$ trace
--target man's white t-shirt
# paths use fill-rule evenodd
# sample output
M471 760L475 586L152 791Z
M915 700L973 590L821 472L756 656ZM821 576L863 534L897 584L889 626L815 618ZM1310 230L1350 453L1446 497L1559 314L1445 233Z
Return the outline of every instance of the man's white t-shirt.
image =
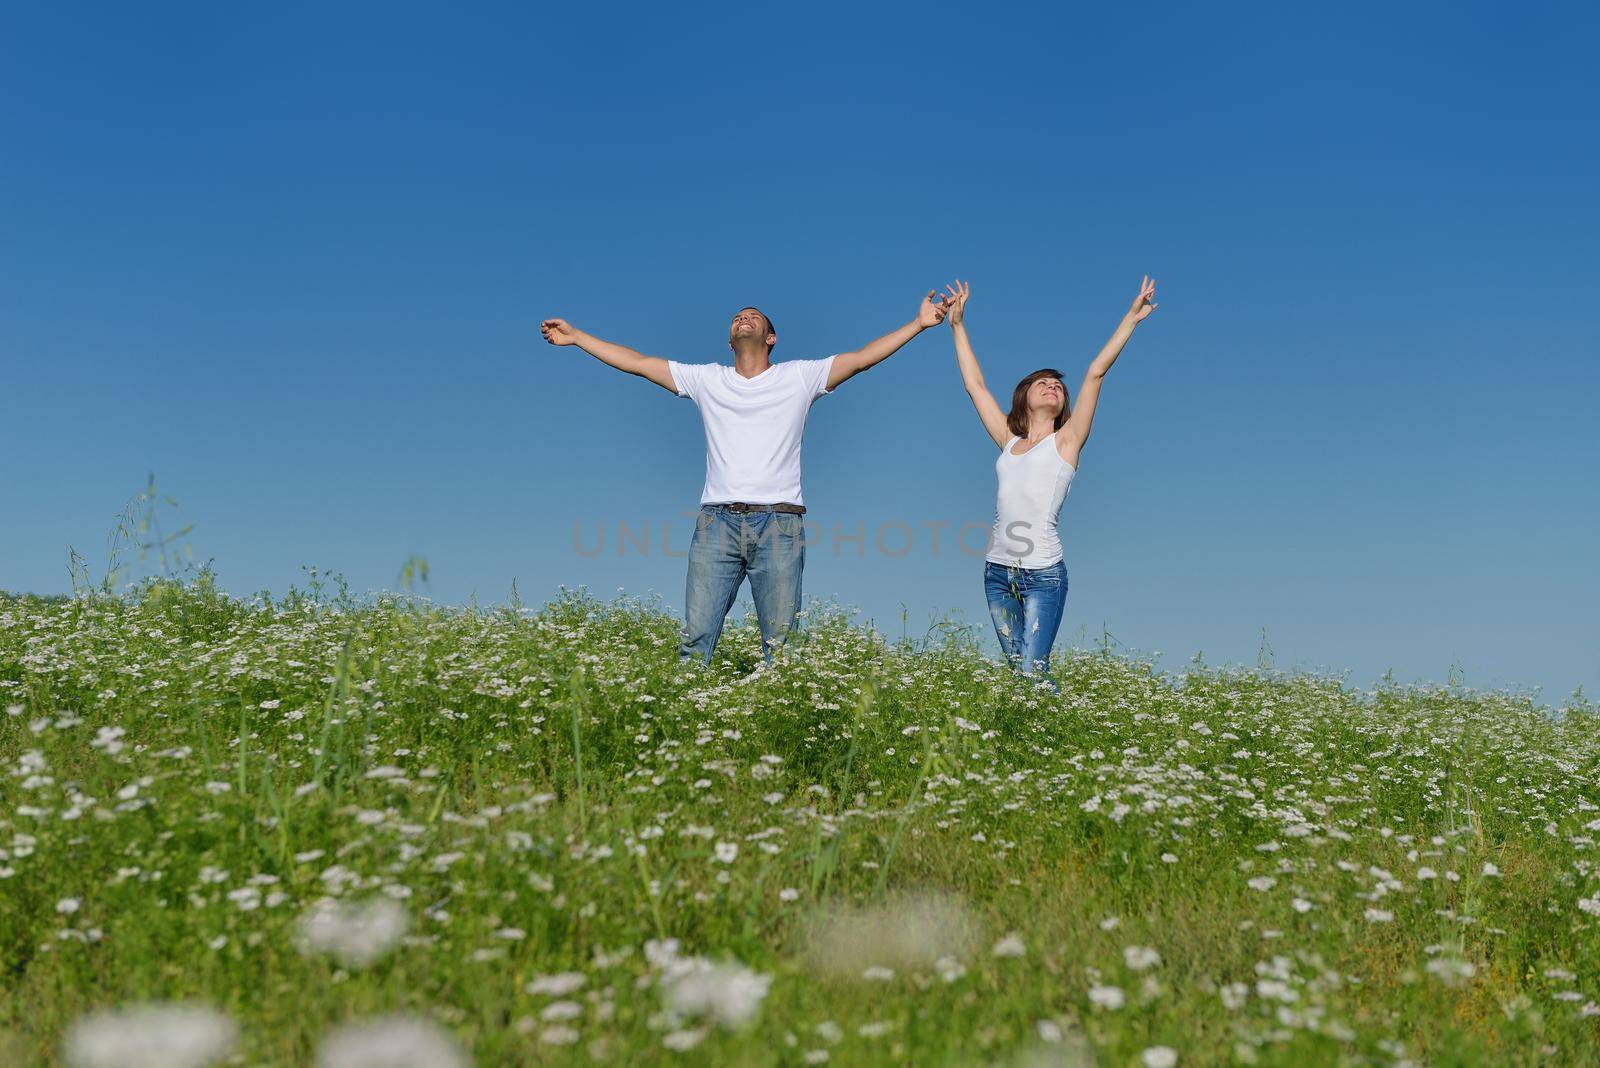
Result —
M801 450L804 427L809 408L816 399L830 392L827 385L834 357L817 360L790 360L772 364L755 378L743 378L730 366L715 363L691 364L668 361L678 395L693 400L700 410L706 437L706 479L700 503L803 504L801 484Z

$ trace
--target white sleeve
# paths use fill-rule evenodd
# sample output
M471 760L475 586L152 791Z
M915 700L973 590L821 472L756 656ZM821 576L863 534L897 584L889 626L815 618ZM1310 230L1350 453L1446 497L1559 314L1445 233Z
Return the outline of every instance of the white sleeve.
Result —
M807 396L811 401L833 392L828 386L828 380L836 355L817 360L802 361L802 374L807 390Z
M669 366L678 397L686 397L698 403L701 382L707 369L717 365L705 364L687 364L669 359Z

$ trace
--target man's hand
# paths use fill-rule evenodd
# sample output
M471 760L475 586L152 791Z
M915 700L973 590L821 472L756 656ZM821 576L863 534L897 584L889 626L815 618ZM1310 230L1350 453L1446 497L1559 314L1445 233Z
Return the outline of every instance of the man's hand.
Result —
M559 346L567 346L577 344L579 332L565 320L557 318L543 320L539 327L544 338L548 343Z
M962 324L965 305L970 295L970 285L957 279L953 285L946 286L945 306L948 310L948 321L952 328Z
M920 306L917 318L918 327L924 329L937 325L944 319L949 307L949 302L945 300L934 301L937 295L935 290L930 290L924 298Z
M1157 306L1153 299L1155 291L1155 281L1144 275L1139 293L1134 300L1126 317L1127 321L1133 324L1141 322L1150 315Z

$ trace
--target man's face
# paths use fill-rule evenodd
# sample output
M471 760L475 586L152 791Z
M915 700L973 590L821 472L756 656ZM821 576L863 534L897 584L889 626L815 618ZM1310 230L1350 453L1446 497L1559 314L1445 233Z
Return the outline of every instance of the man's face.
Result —
M770 339L770 328L765 316L759 310L752 308L745 308L733 317L730 328L730 343L736 345L741 341L753 338L765 342Z

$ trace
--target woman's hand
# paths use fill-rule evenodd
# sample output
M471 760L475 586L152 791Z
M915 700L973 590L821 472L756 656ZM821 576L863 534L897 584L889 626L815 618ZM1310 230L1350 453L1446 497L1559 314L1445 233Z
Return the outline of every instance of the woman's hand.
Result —
M947 286L944 301L948 309L947 320L952 327L962 324L965 305L970 294L970 285L957 279L953 285Z
M1130 323L1136 324L1148 317L1158 305L1154 302L1155 284L1154 280L1145 275L1142 281L1140 291L1134 300L1126 317Z

